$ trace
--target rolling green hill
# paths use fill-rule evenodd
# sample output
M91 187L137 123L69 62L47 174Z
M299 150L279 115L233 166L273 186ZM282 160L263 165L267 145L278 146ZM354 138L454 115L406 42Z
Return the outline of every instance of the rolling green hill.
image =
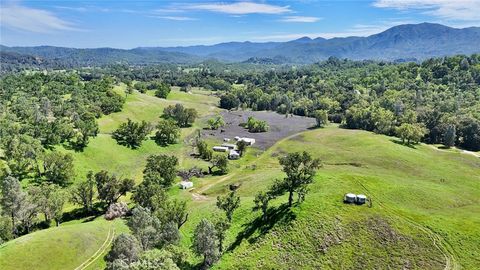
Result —
M202 217L211 217L216 211L216 196L227 192L229 184L236 183L241 184L238 193L241 197L241 207L234 214L232 227L228 232L226 243L228 250L216 265L215 269L350 269L354 268L375 269L475 269L480 267L480 159L457 151L441 151L424 144L412 148L398 144L395 138L364 131L342 129L332 125L326 128L308 131L285 138L264 152L249 150L246 157L231 163L231 172L225 176L212 176L196 180L194 189L189 192L173 188L171 195L188 201L189 219L181 230L182 236L181 245L189 249L193 229ZM105 169L140 181L145 159L150 154L164 153L175 154L180 158L181 168L203 163L188 156L190 148L185 142L163 148L148 140L136 151L116 144L109 134L125 119L156 121L166 105L181 102L186 106L195 107L203 117L215 112L217 99L206 92L197 90L190 94L174 90L166 101L140 92L129 95L123 111L99 119L101 135L93 139L83 152L68 151L74 155L78 180L83 178L87 170ZM93 262L86 269L100 269L106 265L102 255L109 249L105 247L110 226L116 227L118 232L126 229L122 221L112 223L99 219L81 224L76 221L21 237L0 247L0 269L49 269L70 269ZM323 166L318 172L304 203L289 210L281 205L286 202L285 196L272 201L269 222L261 222L259 213L251 210L255 193L266 188L275 178L283 177L277 158L285 153L304 150L323 160ZM342 204L342 197L346 192L362 193L372 198L373 207ZM182 137L187 138L203 121L198 119L193 128L183 131ZM189 253L188 260L193 266L202 260Z
M309 131L279 143L252 162L257 165L255 170L243 166L224 181L218 178L205 181L209 188L204 191L208 199L191 203L192 211L199 218L214 208L215 196L226 190L229 183L242 183L238 193L242 196L242 207L234 217L236 221L228 238L230 249L217 265L216 269L293 269L349 269L356 268L373 269L444 269L446 262L449 269L475 269L479 267L480 241L480 199L478 195L480 188L480 159L467 154L437 151L426 145L410 148L396 143L394 138L356 130L348 130L331 127L325 129ZM259 220L260 213L252 213L251 208L254 194L282 175L276 158L283 153L306 150L323 161L324 166L320 170L304 203L289 212L279 205L286 202L286 198L277 199L273 204L277 209L271 212L272 221L263 225ZM346 192L363 193L373 199L373 207L349 205L342 204L342 196ZM192 230L195 222L189 222L186 230Z
M0 246L0 269L78 269L84 269L95 268L102 265L102 259L109 247L114 236L129 229L119 220L112 223L100 218L91 222L71 224L67 224L47 230L42 230L19 238Z
M169 105L180 103L187 107L195 108L199 112L199 117L203 117L214 114L218 109L216 106L218 99L209 92L196 89L191 93L180 92L178 88L174 88L167 100L154 97L152 93L143 94L136 92L127 96L127 100L122 111L105 116L99 119L100 134L96 137L91 139L87 148L80 152L76 152L72 150L60 149L73 154L75 161L75 166L77 179L83 179L89 170L98 171L104 169L125 177L132 177L138 181L141 180L143 168L149 155L163 153L173 153L177 155L182 165L186 166L192 163L202 163L197 160L188 157L185 151L189 151L192 149L186 146L187 142L183 141L195 131L200 126L201 118L190 128L182 129L182 136L178 144L165 147L157 146L153 140L144 141L140 148L134 150L117 144L115 140L111 138L111 134L121 123L126 122L129 117L134 121L140 121L144 120L153 124L159 121L164 108ZM115 90L120 94L125 95L124 91L125 85L119 85Z

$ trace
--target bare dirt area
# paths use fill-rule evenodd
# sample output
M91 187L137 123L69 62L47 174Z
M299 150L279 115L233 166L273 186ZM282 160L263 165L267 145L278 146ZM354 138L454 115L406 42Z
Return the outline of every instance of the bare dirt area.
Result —
M221 113L227 126L217 130L202 130L202 136L209 138L215 138L219 140L226 138L233 140L235 136L253 138L256 140L254 147L265 150L280 140L291 135L307 130L315 125L315 119L306 117L296 116L286 116L275 112L261 111L223 111ZM267 132L257 133L252 133L251 132L239 125L246 122L249 116L252 116L256 118L267 122L270 128Z

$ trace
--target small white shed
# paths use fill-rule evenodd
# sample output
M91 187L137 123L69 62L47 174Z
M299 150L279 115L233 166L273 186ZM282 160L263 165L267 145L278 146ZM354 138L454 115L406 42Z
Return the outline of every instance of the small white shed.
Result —
M181 189L185 189L192 188L193 186L193 182L189 181L181 181L180 183L180 187Z
M356 203L359 204L365 204L367 200L367 199L366 195L362 194L360 194L356 196Z
M357 198L358 197L354 194L352 193L349 193L345 194L344 198L344 202L347 203L355 203Z

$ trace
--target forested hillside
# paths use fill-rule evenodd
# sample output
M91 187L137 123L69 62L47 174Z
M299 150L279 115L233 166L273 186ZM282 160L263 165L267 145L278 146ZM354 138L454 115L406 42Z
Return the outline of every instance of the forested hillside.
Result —
M480 55L428 59L421 63L391 63L368 61L351 61L334 58L312 65L296 68L259 66L258 70L244 69L242 65L236 64L227 65L219 63L211 63L198 68L165 72L165 67L127 70L121 67L107 72L124 80L159 79L169 84L185 87L196 86L217 90L221 96L220 106L225 109L248 108L255 110L272 110L280 113L314 117L322 112L326 112L330 121L339 123L348 128L361 129L389 135L397 134L409 141L420 141L451 146L455 145L472 150L480 150Z

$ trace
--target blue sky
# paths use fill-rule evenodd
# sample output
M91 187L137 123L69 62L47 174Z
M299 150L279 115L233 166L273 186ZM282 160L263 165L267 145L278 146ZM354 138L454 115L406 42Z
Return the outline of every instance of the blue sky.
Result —
M295 39L304 36L328 38L350 36L365 36L380 32L395 25L409 23L434 22L456 27L480 26L480 0L368 0L346 1L321 0L275 1L215 1L211 0L197 1L112 0L94 1L39 1L1 0L0 9L0 43L9 46L51 45L84 48L102 47L131 48L142 46L179 46L203 44L212 44L229 41L282 41Z

